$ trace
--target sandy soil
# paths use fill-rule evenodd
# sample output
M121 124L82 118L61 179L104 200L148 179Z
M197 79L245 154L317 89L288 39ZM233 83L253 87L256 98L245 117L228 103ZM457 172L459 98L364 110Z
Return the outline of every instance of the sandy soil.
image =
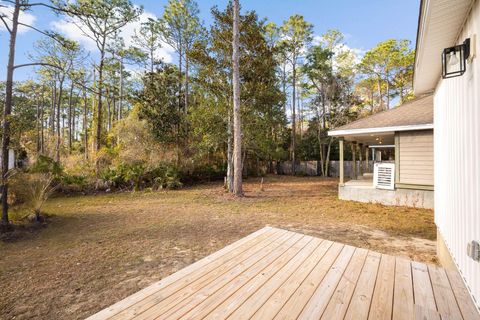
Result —
M246 198L236 200L224 192L219 182L173 191L108 194L93 196L59 197L48 202L44 210L51 215L47 227L34 231L23 232L13 240L0 242L0 319L82 319L266 225L270 225L395 255L400 255L424 262L435 263L435 227L433 221L433 211L427 210L341 201L336 198L336 181L332 179L269 176L265 178L262 191L258 179L248 179L245 184Z

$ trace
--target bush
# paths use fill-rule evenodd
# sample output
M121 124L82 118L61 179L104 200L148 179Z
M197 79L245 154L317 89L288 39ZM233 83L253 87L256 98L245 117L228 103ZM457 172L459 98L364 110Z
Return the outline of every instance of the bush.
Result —
M73 188L72 187L77 189L76 191L86 190L89 186L89 179L87 176L79 175L72 175L65 173L64 173L61 178L61 186L62 191L70 190Z
M123 164L119 166L119 170L124 181L131 187L135 190L139 190L143 188L145 179L145 173L146 169L144 164L140 162L130 164Z
M183 186L180 180L179 173L176 167L169 165L161 165L156 168L150 171L149 175L152 182L152 187L157 190L166 188L167 189L177 189Z
M188 183L192 183L202 181L209 181L222 180L225 175L226 169L222 167L214 165L205 165L196 167L188 171L183 171L181 174L181 181Z
M116 167L103 169L100 175L100 179L104 181L108 188L126 188L136 190L140 190L146 187L151 187L154 189L161 189L165 188L170 189L176 189L182 186L180 180L178 171L174 166L166 164L162 164L152 169L147 169L145 162L137 162L130 164L121 164Z
M108 188L112 187L117 188L119 188L125 185L125 180L122 174L115 168L104 168L99 174L99 178L105 183Z
M35 216L35 221L41 221L41 210L45 202L55 190L56 186L54 175L51 173L42 173L38 172L36 173L17 173L11 183L11 188L14 194L18 197L17 201L24 203L32 212Z
M43 155L39 155L35 162L29 167L28 171L32 173L44 173L44 174L48 173L52 174L55 178L57 178L61 176L63 172L63 169L60 164L51 158Z

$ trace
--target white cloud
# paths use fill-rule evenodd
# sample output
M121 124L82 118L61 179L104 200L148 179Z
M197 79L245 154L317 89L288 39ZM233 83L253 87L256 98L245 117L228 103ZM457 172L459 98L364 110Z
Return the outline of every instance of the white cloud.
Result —
M338 53L342 52L349 51L353 52L355 59L354 59L356 63L359 63L366 52L366 51L360 48L357 48L351 47L345 43L341 43L334 48L334 53ZM315 35L312 42L315 45L319 45L324 43L322 36L316 35ZM348 34L343 36L345 39L353 37L352 36Z
M51 25L53 29L63 34L69 38L77 41L83 45L88 51L96 51L97 49L95 42L90 38L77 26L82 24L78 19L72 18L63 19L51 22ZM133 45L133 37L135 34L135 30L139 30L142 23L148 21L148 19L156 19L156 17L153 13L147 12L143 12L140 16L138 20L127 24L120 30L120 35L124 40L126 47ZM163 44L163 47L156 51L156 58L161 58L165 62L172 62L173 48L167 44Z
M3 3L1 7L0 5L0 15L4 15L6 18L7 23L11 29L11 21L13 14L14 7L9 5L4 5ZM19 18L19 22L29 25L33 26L36 20L36 17L32 14L27 12L21 11L20 10ZM18 28L18 33L21 34L29 31L33 29L23 26L20 25ZM6 31L6 29L2 21L0 24L0 32L5 31Z
M74 40L78 42L84 46L87 50L92 51L96 50L96 45L94 41L90 38L76 25L80 23L79 19L73 18L69 18L67 19L63 19L56 21L51 21L51 25L53 29L63 34L70 39Z

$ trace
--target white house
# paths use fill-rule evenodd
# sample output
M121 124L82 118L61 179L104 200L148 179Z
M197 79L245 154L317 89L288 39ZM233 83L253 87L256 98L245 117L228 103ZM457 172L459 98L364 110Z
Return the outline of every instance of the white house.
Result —
M453 265L459 270L477 305L480 306L480 250L478 246L480 239L480 70L478 55L479 51L477 38L480 33L480 0L422 0L420 8L414 76L414 91L417 96L433 92L434 100L434 139L435 221L438 231L438 252L441 262L446 265Z
M329 135L340 137L340 159L342 163L344 141L351 143L353 153L361 147L378 147L378 140L394 150L394 162L386 165L385 181L391 190L378 190L372 182L363 178L343 182L343 169L340 164L339 198L392 204L392 199L411 199L411 194L404 196L413 189L429 198L432 191L434 198L435 222L438 230L437 245L438 257L444 266L457 269L462 276L477 306L480 306L480 73L478 36L480 32L480 0L421 0L419 14L414 75L414 93L419 99L410 104L369 117L329 132ZM429 119L425 113L428 108L433 111ZM404 135L406 144L401 142ZM402 158L402 154L407 154L407 158ZM433 164L433 177L430 171ZM406 202L397 204L412 205Z

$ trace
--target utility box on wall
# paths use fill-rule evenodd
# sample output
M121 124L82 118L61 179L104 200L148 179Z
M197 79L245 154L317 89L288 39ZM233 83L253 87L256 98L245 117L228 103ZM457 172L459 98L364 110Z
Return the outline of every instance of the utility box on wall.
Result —
M395 170L395 164L391 163L375 163L374 168L374 184L375 188L381 189L394 190L395 186L395 176L394 178Z

